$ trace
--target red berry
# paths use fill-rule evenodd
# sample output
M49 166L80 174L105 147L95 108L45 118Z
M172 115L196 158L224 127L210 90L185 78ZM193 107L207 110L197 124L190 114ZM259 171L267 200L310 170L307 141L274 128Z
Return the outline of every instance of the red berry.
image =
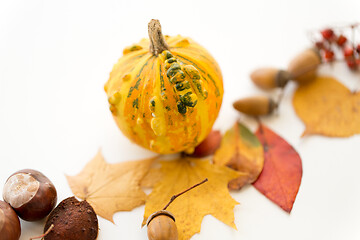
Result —
M356 50L360 55L360 44L358 44Z
M332 61L334 57L334 52L330 50L325 50L324 52L324 56L325 60L330 61Z
M351 47L347 47L343 49L343 54L345 58L352 57L353 55L353 48Z
M332 29L328 28L329 29L325 29L321 31L321 33L324 39L329 40L334 36L334 33Z
M324 47L324 42L322 41L317 41L315 44L315 46L319 49L323 49Z
M347 40L347 38L345 36L341 35L340 35L337 40L337 45L341 47L344 45Z
M349 59L346 61L348 66L351 70L355 70L357 68L357 64L355 60L356 59L350 58L352 59Z

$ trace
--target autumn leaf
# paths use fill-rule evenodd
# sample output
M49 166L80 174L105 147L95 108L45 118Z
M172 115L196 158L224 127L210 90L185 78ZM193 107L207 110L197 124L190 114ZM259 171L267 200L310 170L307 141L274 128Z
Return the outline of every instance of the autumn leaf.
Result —
M285 140L269 129L260 123L259 127L256 133L264 147L265 158L264 167L257 181L253 183L253 186L268 198L290 214L291 211L300 186L302 175L302 163L299 155L292 146L288 144Z
M113 222L113 213L120 211L128 211L145 203L146 195L140 187L140 181L147 173L154 159L153 158L136 161L123 162L115 164L108 164L104 159L100 151L99 151L95 157L90 161L78 175L74 176L66 176L71 189L74 195L89 202L94 209L96 214L112 222Z
M348 137L360 133L360 92L355 93L350 91L349 89L335 79L330 77L319 77L309 84L299 86L294 95L293 102L294 108L297 114L305 124L306 128L303 135L318 134L333 137Z
M190 156L191 157L199 157L199 158L208 156L214 154L216 150L220 147L221 139L222 137L220 131L214 130L212 130L206 138L197 146L196 147L194 151Z
M211 164L208 160L200 160L192 158L181 158L171 161L161 161L161 171L162 177L160 181L155 184L152 192L148 196L146 201L143 225L145 224L147 219L151 214L164 208L172 196L207 178L208 182L190 191L176 199L167 209L175 216L180 240L190 239L196 233L200 232L203 217L209 214L228 225L236 229L234 222L234 206L238 204L230 195L227 187L229 180L239 177L240 173L228 168Z
M246 184L254 182L258 177L263 168L264 160L263 148L260 142L257 137L242 124L238 122L236 122L233 127L226 132L222 140L220 148L216 152L214 158L214 163L218 165L225 165L235 170L239 171L243 173L239 178L232 180L229 184L229 188L233 190L242 188Z
M153 167L144 177L141 181L140 184L141 187L148 188L153 188L155 184L161 180L162 176L161 170L162 169Z

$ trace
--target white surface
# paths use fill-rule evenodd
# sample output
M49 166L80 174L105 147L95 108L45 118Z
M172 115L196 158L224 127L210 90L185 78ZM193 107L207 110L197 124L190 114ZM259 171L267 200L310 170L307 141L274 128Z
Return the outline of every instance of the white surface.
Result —
M359 19L360 1L316 1L312 0L294 1L173 1L87 1L26 1L0 1L0 185L15 171L25 168L33 168L41 171L50 178L57 187L59 200L72 195L63 174L75 175L92 158L101 146L108 162L118 162L150 156L151 153L130 143L118 130L110 114L103 86L113 65L122 54L123 48L147 36L147 24L151 18L160 19L164 33L171 35L178 34L190 36L208 49L220 64L224 76L225 94L222 108L215 127L224 131L239 117L253 130L256 126L253 120L239 115L232 108L231 103L238 98L261 93L250 81L249 74L255 67L268 66L285 67L292 56L310 44L305 31L335 23L351 23ZM303 179L292 213L288 215L250 186L232 195L241 204L235 208L237 232L210 216L204 218L201 232L192 239L275 239L279 240L328 239L360 239L360 173L360 136L342 139L321 137L300 138L304 126L294 113L291 102L294 85L289 85L278 116L263 119L266 124L290 142L300 153L303 163ZM146 229L140 228L144 206L129 212L122 212L115 215L116 226L100 218L100 239L146 239ZM360 85L359 76L351 73L342 65L335 69L321 69L337 77L351 88ZM27 223L22 221L22 240L42 233L43 223Z

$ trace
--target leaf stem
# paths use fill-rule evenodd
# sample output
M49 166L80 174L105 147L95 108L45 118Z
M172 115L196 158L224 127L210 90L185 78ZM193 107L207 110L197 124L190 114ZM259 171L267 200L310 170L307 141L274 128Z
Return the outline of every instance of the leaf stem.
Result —
M39 236L35 237L31 237L30 240L38 239L41 238L41 239L48 235L54 227L54 223L53 225L52 223L45 233Z
M206 177L202 182L198 183L187 189L182 192L172 196L170 200L167 204L162 210L166 210L168 207L176 198L185 193L196 187L197 187L202 184L208 181L208 180Z

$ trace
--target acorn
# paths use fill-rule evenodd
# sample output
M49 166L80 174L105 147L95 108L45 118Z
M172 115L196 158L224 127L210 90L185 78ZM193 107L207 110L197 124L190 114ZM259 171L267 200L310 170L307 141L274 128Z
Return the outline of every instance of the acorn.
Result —
M36 221L42 219L48 215L55 206L57 201L57 194L54 184L44 175L38 171L30 169L25 169L14 173L7 180L4 186L3 193L3 197L4 201L10 204L10 205L15 211L19 217L27 221Z
M0 239L3 240L17 240L20 238L21 232L20 222L18 216L8 203L5 202L0 200Z
M233 107L238 111L245 114L252 116L262 116L271 114L277 107L277 103L270 98L269 97L259 96L253 96L255 97L251 97L240 99L238 100L233 103Z
M147 222L147 232L149 240L178 240L178 232L177 227L175 222L175 218L172 213L166 210L173 201L178 197L196 187L208 181L207 178L202 181L190 187L182 192L172 196L170 200L167 204L162 210L155 212L148 217Z
M58 204L58 205L49 215L44 228L44 240L96 240L98 233L98 220L94 210L90 204L85 200L80 202L74 197L69 197ZM51 227L52 229L48 231Z
M175 218L169 211L163 210L161 210L156 212L151 215L150 216L147 221L147 227L148 239L151 240L177 240L178 238L178 232L177 227L175 222Z
M295 81L300 84L304 84L310 82L316 78L317 74L316 74L318 66L321 64L321 57L318 50L316 49L311 48L302 52L292 59L289 64L288 67L287 71L291 74L291 79Z
M267 68L261 68L257 69L251 73L250 77L251 79L254 83L256 85L260 88L264 90L270 90L276 88L282 88L286 86L286 85L289 81L291 77L291 75L289 72L275 68L269 68L271 67Z

